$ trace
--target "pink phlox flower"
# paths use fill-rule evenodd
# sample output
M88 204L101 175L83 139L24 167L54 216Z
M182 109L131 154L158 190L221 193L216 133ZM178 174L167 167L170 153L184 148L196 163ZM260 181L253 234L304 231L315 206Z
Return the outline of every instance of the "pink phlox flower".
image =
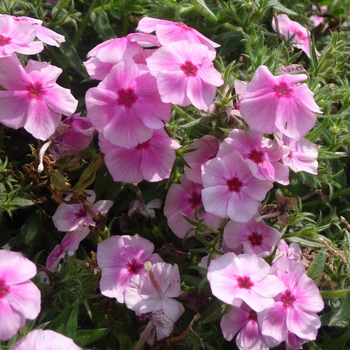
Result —
M303 349L303 344L307 342L307 340L303 339L300 338L293 333L289 332L286 340L285 343L286 350L294 350Z
M101 134L99 134L99 144L101 152L105 154L105 163L111 175L116 182L138 183L144 180L152 182L160 181L164 179L169 178L173 164L176 158L175 150L181 147L179 143L167 135L164 130L154 130L150 139L131 148L126 148L115 145L110 142Z
M311 341L316 339L318 328L322 325L317 313L323 309L324 305L322 298L316 285L305 273L305 269L302 264L282 256L274 262L271 268L271 274L277 276L284 284L286 289L278 294L275 298L275 303L270 307L265 310L261 323L262 333L272 337L281 342L286 340L288 335L288 331L303 339Z
M171 103L183 106L188 106L192 103L196 108L207 111L213 101L216 94L216 87L222 86L223 82L220 72L215 69L212 60L208 56L208 48L202 44L192 43L183 40L170 43L156 50L150 57L146 58L147 65L152 75L157 78L157 84L160 95L163 102Z
M234 306L231 311L223 316L221 320L220 325L223 335L226 340L231 341L236 334L238 333L236 340L237 347L241 350L267 350L271 348L264 341L265 336L262 335L260 327L258 323L258 314L243 302L240 307Z
M236 96L237 94L236 102L232 109L230 113L231 116L235 118L235 117L241 117L240 108L240 103L243 99L245 97L243 97L246 91L247 85L249 83L236 79L234 81L234 87ZM238 120L237 118L235 119Z
M21 253L5 250L0 250L0 339L2 341L6 341L16 334L17 331L25 326L26 319L34 320L39 314L41 307L41 296L40 291L30 279L36 275L37 271L35 264L28 259L23 257Z
M277 15L278 24L278 28L281 34L288 39L294 36L292 40L292 45L298 49L300 49L305 52L308 57L310 57L310 43L309 45L310 32L304 27L297 22L290 20L286 14ZM275 18L272 22L272 27L274 31L277 31L276 27ZM317 55L320 54L316 51Z
M62 202L58 207L55 213L52 217L53 222L57 229L64 232L70 231L74 231L85 226L95 226L95 222L92 217L86 209L82 203L70 204ZM112 200L100 200L94 203L96 195L94 191L90 190L84 190L89 195L85 204L95 215L102 214L106 214L113 204ZM64 199L69 200L71 196L68 196Z
M54 134L50 138L52 141L48 152L54 160L61 158L68 155L75 155L89 146L92 141L95 129L89 120L85 117L81 117L80 114L75 114L60 122Z
M82 348L76 345L73 340L59 333L55 332L51 330L46 330L38 329L33 331L32 331L13 345L9 350L36 350L40 349L51 350L82 350Z
M318 163L317 159L318 153L317 145L311 142L304 137L298 140L292 139L284 135L280 135L283 146L282 147L283 149L282 162L295 172L303 171L307 172L311 174L317 175Z
M257 214L259 203L265 198L266 194L273 186L271 182L264 180L257 179L252 173L248 165L237 151L233 150L231 153L225 155L221 158L217 157L206 162L202 167L202 178L203 184L202 197L204 209L208 212L223 218L229 218L236 221L242 222L246 222Z
M301 260L302 252L300 246L296 243L291 243L288 247L288 244L282 238L279 243L276 252L274 260L275 261L279 258L283 256L287 257L287 258L298 262Z
M235 150L239 152L248 165L254 176L262 180L267 180L271 182L277 182L285 185L289 185L289 171L288 167L280 162L282 155L282 148L279 143L263 136L263 134L255 131L250 131L246 132L243 130L234 129L229 134L227 138L221 143L217 156L221 157Z
M274 304L274 297L281 292L286 289L278 277L270 275L270 266L261 258L254 254L245 254L237 255L231 252L229 252L211 261L208 270L207 277L209 281L213 295L225 303L233 305L234 301L238 299L242 300L256 312L260 312Z
M155 332L157 341L158 341L167 337L169 337L172 332L174 325L174 321L167 316L162 310L159 310L151 314L151 320L155 328Z
M62 114L69 116L75 112L78 102L72 95L69 89L63 88L55 83L62 70L45 62L38 62L30 60L24 70L16 55L12 55L1 59L0 70L0 85L7 90L0 92L0 102L1 106L0 115L0 122L6 126L16 129L23 127L35 137L41 140L46 140L54 133L61 119Z
M80 242L88 235L90 231L88 227L82 226L76 230L67 232L60 244L56 245L49 255L46 261L46 268L55 273L58 269L58 265L62 258L63 258L67 255L72 256L79 247Z
M272 133L279 130L285 135L294 139L299 139L309 132L316 122L316 117L313 112L318 113L322 113L319 107L315 102L313 98L313 94L308 88L306 84L299 83L307 79L307 75L303 74L292 75L288 74L284 74L280 76L273 76L266 66L259 66L252 80L248 84L246 92L240 106L241 115L248 124L251 130L257 131L261 133Z
M122 61L115 65L107 76L97 87L91 88L87 91L86 96L87 116L97 130L110 142L118 146L128 148L132 148L149 140L152 136L154 129L162 129L164 125L163 121L170 121L171 105L161 101L157 88L156 79L149 74L149 72L138 66L131 59Z
M243 245L243 253L254 253L259 256L264 257L268 256L270 254L281 237L281 233L272 227L267 225L263 220L257 222L254 218L245 223L229 221L224 230L223 238L225 245L231 249L235 249Z
M320 25L320 24L324 22L324 17L318 15L318 14L323 15L327 12L327 6L322 6L318 7L317 5L313 4L312 7L312 9L315 14L309 17L309 18L312 22L315 28L316 27ZM327 23L323 28L323 30L327 29L328 27Z
M154 263L163 261L157 253L153 254L154 246L151 242L137 234L133 236L112 236L97 245L97 263L101 270L101 274L100 289L102 294L109 297L115 297L119 303L124 303L124 298L125 290L128 286L133 276L143 274L145 274L144 263L148 261Z
M18 21L13 17L9 15L0 15L0 58L11 56L14 52L18 53L28 55L36 54L43 51L44 47L42 41L35 41L36 33L36 28L26 21Z
M201 184L192 182L184 175L180 177L180 184L172 184L168 191L164 207L164 214L167 218L168 225L175 234L180 238L184 238L187 232L193 227L182 215L183 214L187 216L191 220L195 220L195 213L197 209L198 220L204 219L204 223L209 227L216 229L220 227L222 220L220 217L201 210L202 206L202 202L201 191L203 188ZM190 237L195 234L192 232L185 237Z
M201 138L196 140L186 147L187 150L194 150L187 153L184 153L183 157L189 166L189 167L185 166L184 171L187 178L192 181L198 183L202 183L201 176L201 166L210 159L215 157L219 148L220 141L214 137L210 135L206 135Z
M148 219L150 218L154 219L156 218L156 214L154 209L161 209L163 202L162 200L158 199L154 199L149 202L146 204L141 200L138 199L130 203L130 208L128 212L128 215L131 219L135 213L141 214L143 216Z
M162 313L174 323L180 318L184 311L183 305L173 298L179 297L181 293L180 280L180 276L177 264L172 265L164 262L158 262L154 264L145 263L152 266L145 275L134 275L130 283L125 291L125 303L127 307L135 312L139 316L146 313Z
M198 43L204 45L208 48L208 55L212 61L216 56L215 48L220 47L220 45L212 41L199 32L195 29L188 26L181 22L175 22L147 17L145 17L140 20L137 28L135 29L147 33L156 32L156 35L160 43L164 46L173 43L174 41L178 41L185 40L192 43Z

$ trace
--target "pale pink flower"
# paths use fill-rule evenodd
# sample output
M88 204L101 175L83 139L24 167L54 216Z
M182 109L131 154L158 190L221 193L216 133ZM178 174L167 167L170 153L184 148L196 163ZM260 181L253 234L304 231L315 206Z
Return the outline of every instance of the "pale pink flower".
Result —
M296 243L291 243L288 247L288 245L285 240L282 239L278 244L274 260L275 261L279 258L283 256L287 257L287 258L298 262L299 261L301 260L302 252L300 246Z
M207 277L209 281L213 295L225 303L233 305L236 299L242 300L255 311L259 312L273 305L275 296L286 289L282 282L276 276L270 275L270 268L269 264L255 254L245 254L237 255L231 252L229 252L211 261L208 270Z
M243 222L250 220L253 216L257 214L259 203L265 198L266 194L273 186L271 182L264 180L257 179L252 173L247 164L236 150L231 152L221 158L217 157L206 162L202 167L202 178L203 184L202 197L204 209L208 212L223 218L229 218L236 221Z
M170 121L171 105L161 101L157 88L156 79L146 70L142 69L134 63L132 59L128 60L122 61L115 65L103 81L96 87L89 89L86 94L87 116L98 131L110 142L118 146L128 148L132 148L149 140L152 136L154 129L162 129L164 125L163 121Z
M208 56L208 48L204 45L182 40L171 43L156 50L150 57L146 58L148 68L153 76L157 78L158 89L163 102L171 103L183 106L188 106L192 103L196 108L207 111L213 101L216 94L216 87L222 86L223 82L221 75L215 68L212 61Z
M319 14L322 15L326 13L328 8L326 7L328 6L320 6L318 7L317 5L313 4L312 7L313 12L318 14L315 14L309 17L311 18L308 18L312 21L314 26L316 27L322 23L324 22L325 17L324 17L317 15ZM327 25L325 25L323 29L324 30L329 26Z
M112 236L97 245L97 263L101 270L101 274L100 289L102 294L109 297L115 297L119 303L124 303L124 298L125 290L128 286L133 276L142 274L145 275L144 263L148 261L153 263L163 261L158 254L153 254L154 246L151 242L137 234L133 236Z
M9 15L0 15L0 58L11 56L15 52L28 55L36 54L43 51L44 47L42 41L34 41L36 36L36 29L29 22L23 21L16 21L15 18Z
M0 85L7 90L0 90L0 122L9 127L16 129L23 127L35 137L41 140L46 140L54 133L58 124L61 119L62 114L69 116L75 112L78 102L72 95L69 89L63 88L55 83L62 70L45 62L29 61L25 69L23 68L16 55L12 55L1 59L0 70Z
M197 43L205 45L209 49L208 54L212 61L216 57L216 53L215 48L219 47L220 45L212 41L199 32L195 29L188 26L181 22L174 22L166 20L152 18L148 17L145 17L140 20L137 28L135 29L143 32L148 33L155 31L160 43L164 46L172 43L176 41L186 40L191 43Z
M235 79L234 82L235 94L237 95L236 102L231 111L230 114L232 117L241 117L240 108L240 103L243 99L243 97L246 91L247 86L247 82L242 81L237 79ZM237 118L235 119L238 120Z
M303 349L303 347L302 345L308 341L300 338L294 334L290 332L288 332L288 335L286 340L285 343L286 350L294 350Z
M262 133L272 133L279 130L285 135L294 139L299 139L312 129L316 121L316 117L313 112L318 113L322 113L319 107L315 102L313 98L313 94L308 88L306 84L298 84L307 79L307 75L305 74L273 76L266 66L259 66L252 80L248 85L243 101L240 104L240 111L242 116L252 130Z
M151 269L147 271L145 275L134 275L125 291L125 303L127 307L135 312L139 316L146 313L164 313L174 324L184 312L184 308L181 303L174 299L181 295L180 276L177 264L172 265L164 262L158 262L152 265Z
M285 341L289 331L300 338L311 341L316 339L318 328L322 325L317 313L323 309L324 305L322 298L316 285L305 273L305 269L303 265L285 257L281 257L274 262L271 268L271 274L277 276L284 284L286 289L278 294L275 298L275 303L264 311L264 313L261 324L262 333L272 337L280 342Z
M292 42L293 46L305 52L308 57L310 57L310 43L309 45L310 32L304 27L297 22L290 20L286 13L277 15L278 24L278 28L281 34L288 39L294 35ZM272 21L272 28L276 31L276 27L275 18Z
M34 320L39 314L41 306L41 296L40 291L30 279L36 275L37 271L35 264L20 254L22 253L5 250L0 250L0 340L3 341L7 340L14 336L18 330L24 327L27 319Z
M88 227L82 226L76 230L67 232L63 239L61 243L55 246L55 247L49 255L46 261L46 268L55 273L58 269L58 265L61 259L67 255L72 256L79 247L80 242L88 235L90 231Z
M201 138L193 142L188 146L186 148L189 152L182 155L189 167L185 165L184 172L187 178L192 181L198 183L202 183L201 176L201 165L210 159L215 157L219 148L220 141L214 137L210 135L206 135Z
M272 227L267 225L263 220L257 222L254 218L245 223L236 222L231 220L225 227L223 237L226 246L231 249L235 249L243 245L243 253L254 253L262 257L268 256L281 237L281 233Z
M196 221L195 216L196 209L198 218L200 220L204 219L204 223L209 227L216 229L220 227L222 219L215 215L208 213L201 209L202 205L201 191L203 188L201 184L192 182L184 175L180 177L180 184L172 184L167 193L164 208L164 214L167 218L168 225L175 234L180 238L184 238L189 229L193 227L182 215L183 214L187 216L190 220ZM192 232L185 237L190 237L195 234Z
M228 137L224 139L217 154L219 158L235 150L239 152L248 165L254 176L262 180L267 180L273 182L278 182L284 185L289 185L289 170L287 166L279 162L282 157L282 148L279 143L271 139L265 138L263 134L255 131L247 131L235 129L229 133Z
M59 333L55 332L51 330L46 330L38 329L31 332L21 339L10 348L10 350L36 350L40 349L51 350L82 350L82 348L76 345L73 340Z
M166 178L169 178L173 164L176 158L175 150L181 147L179 143L167 135L164 130L154 130L150 139L131 148L124 148L111 143L101 134L99 134L99 144L101 152L105 154L104 161L111 175L116 182L138 183L144 180L152 182L160 181Z

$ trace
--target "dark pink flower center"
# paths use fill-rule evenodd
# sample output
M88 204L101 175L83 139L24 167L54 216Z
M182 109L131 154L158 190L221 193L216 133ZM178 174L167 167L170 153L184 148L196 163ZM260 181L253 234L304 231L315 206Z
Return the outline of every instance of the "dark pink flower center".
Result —
M264 156L264 152L253 149L250 153L248 157L251 160L258 164L263 162Z
M290 149L289 155L288 153L288 158L293 158L293 153Z
M277 97L280 98L289 98L291 94L292 90L285 82L281 82L280 84L275 86L273 90L275 91Z
M228 188L229 187L230 192L240 192L241 187L243 186L243 182L238 179L237 177L234 177L227 181Z
M286 308L292 308L294 307L293 304L294 303L296 299L294 295L288 290L282 295L281 300L283 302L283 306Z
M202 203L201 194L196 192L192 192L192 194L190 198L188 199L188 203L190 203L192 209L194 209L198 206L202 205Z
M149 144L148 141L145 142L137 145L136 148L138 150L144 149L148 149L149 148Z
M82 208L84 207L80 208L80 210L75 214L78 219L81 218L85 217L87 214L84 208Z
M118 97L117 102L119 105L123 105L125 108L129 108L134 104L137 99L137 97L135 94L133 89L131 88L125 89L127 90L122 89L118 91Z
M45 90L43 88L41 83L37 82L32 84L31 84L27 87L28 93L29 94L27 94L29 98L38 99L39 99L45 94Z
M5 281L4 282L1 278L0 280L0 299L4 298L9 292L9 288L10 287L6 286Z
M296 38L299 39L298 42L300 41L304 41L309 39L300 31L296 30L294 33Z
M260 246L262 243L263 239L263 235L258 233L255 231L253 231L248 237L248 239L250 242L252 246Z
M132 260L127 263L127 267L129 271L129 274L138 274L141 269L143 268L143 264L138 263L138 262L134 257Z
M190 28L185 24L181 22L177 22L175 25L182 28L182 29L187 30L191 30L191 28Z
M185 63L180 66L181 70L184 72L187 77L195 77L197 74L198 69L192 62L188 61L185 62Z
M249 289L254 285L250 278L251 277L246 276L240 277L240 275L237 279L238 285L240 288L245 289Z
M0 46L4 46L9 44L11 40L11 38L4 37L4 36L0 34Z
M252 310L249 315L249 319L255 322L257 322L257 316L256 312Z

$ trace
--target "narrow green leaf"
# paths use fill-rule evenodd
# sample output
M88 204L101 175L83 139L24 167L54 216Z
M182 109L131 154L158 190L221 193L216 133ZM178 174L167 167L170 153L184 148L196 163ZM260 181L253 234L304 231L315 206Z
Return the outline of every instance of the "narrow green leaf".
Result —
M340 323L346 319L350 314L350 291L346 296L341 306L337 312L332 318L329 325L332 326L338 325Z
M321 252L320 252L313 261L307 273L308 277L309 277L314 280L316 284L318 284L321 278L324 269L326 258L327 257L325 253Z
M77 330L78 322L78 318L79 304L77 301L74 305L70 315L69 319L67 323L65 332L68 337L74 337L75 334Z
M59 314L60 315L49 324L48 329L52 330L57 331L59 326L63 325L68 317L71 307L71 305L68 305L64 310L63 312Z
M272 7L277 10L281 12L283 12L287 14L294 15L298 15L297 13L289 9L282 5L279 1L275 0L270 0L267 2L267 6L270 7Z
M201 323L203 324L212 322L220 318L225 314L229 312L230 308L228 305L224 304L220 301L219 300L215 300L209 307L205 309L205 310L201 315Z
M109 22L108 17L105 11L102 11L98 13L92 12L90 16L91 21L93 26L95 30L100 36L103 40L108 40L115 37L115 34L110 26Z
M217 21L217 19L215 15L209 8L206 4L204 0L192 0L192 2L198 12L208 19L215 22Z
M74 339L77 344L81 346L84 346L93 342L102 337L104 333L106 330L106 328L101 328L101 329L81 330L77 331L75 336Z

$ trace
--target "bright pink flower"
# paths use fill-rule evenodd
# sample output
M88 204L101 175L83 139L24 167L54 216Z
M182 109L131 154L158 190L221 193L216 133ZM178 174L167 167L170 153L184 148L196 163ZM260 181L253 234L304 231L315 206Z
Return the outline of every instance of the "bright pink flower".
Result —
M36 350L40 349L51 350L83 350L73 342L73 340L59 333L55 332L51 330L46 330L38 329L33 331L32 331L12 346L10 350Z
M255 311L259 312L273 305L275 296L279 293L286 289L281 281L276 276L270 275L270 266L261 258L254 254L242 254L238 256L231 252L229 252L211 261L209 266L207 275L211 288L212 292L217 298L226 303L233 305L236 299L242 300Z
M69 89L62 88L55 83L62 70L45 62L38 62L30 60L24 70L16 55L12 55L1 59L0 70L0 85L8 90L0 91L0 122L9 127L16 129L23 127L35 137L42 140L48 139L55 131L58 124L61 119L61 114L70 115L75 112L78 102L72 95Z
M243 222L250 220L253 216L257 214L259 203L265 198L266 194L273 186L271 182L264 180L257 179L251 172L247 164L236 150L231 152L221 158L217 157L206 162L202 167L202 178L203 184L202 197L204 209L208 212L223 218L229 218L236 221Z
M164 207L164 214L167 218L168 225L175 234L180 238L184 238L188 230L194 227L181 215L184 214L191 220L195 220L195 212L197 209L198 220L204 219L204 223L209 227L216 229L220 226L222 219L215 215L208 213L203 210L199 210L202 206L201 190L203 189L202 185L188 180L184 174L180 179L181 184L172 184L168 191ZM193 231L187 237L193 236Z
M302 252L300 246L296 243L291 243L288 247L288 245L282 238L279 243L276 252L274 260L275 261L279 258L283 256L284 256L292 260L297 261L297 262L301 260Z
M61 243L55 246L55 247L49 255L46 261L46 268L53 272L57 271L60 260L66 256L64 255L72 256L79 247L80 242L88 235L90 231L88 227L82 226L76 230L67 232L63 239Z
M130 59L118 63L98 86L88 90L86 96L87 116L98 131L110 142L118 146L128 148L132 148L149 140L152 136L154 129L160 129L164 127L163 121L170 121L171 105L162 102L159 95L155 78L150 75L149 72L140 68Z
M164 262L158 262L152 265L152 269L144 275L134 275L130 283L125 291L125 303L127 307L135 312L139 316L146 313L164 313L174 324L184 312L184 306L179 302L173 299L181 295L180 276L177 264L172 265Z
M219 148L220 141L214 137L210 135L206 135L201 138L195 141L185 148L188 150L194 150L187 153L184 153L183 157L189 166L189 167L185 166L184 171L187 178L192 181L198 183L202 183L201 176L201 166L207 161L215 157Z
M20 253L6 250L0 250L0 340L4 341L9 339L16 334L18 330L24 327L27 318L33 320L39 315L41 305L41 295L39 289L29 280L36 275L37 271L35 264L26 258Z
M297 22L290 20L286 13L277 15L278 24L278 28L281 34L288 39L294 35L294 38L292 40L293 46L305 52L308 57L310 57L310 46L309 42L310 34L308 30ZM276 31L276 24L273 18L272 24L272 28Z
M274 305L265 310L261 325L262 333L272 337L281 342L286 340L288 335L288 331L305 340L315 340L317 335L317 331L321 324L320 320L317 313L323 309L324 305L322 298L316 285L305 273L305 269L303 265L285 257L281 257L273 263L271 270L271 274L276 275L284 284L286 288L276 296Z
M110 142L101 134L99 134L99 144L101 152L105 154L104 160L109 171L115 182L139 183L143 180L154 182L160 181L166 178L169 178L173 164L176 158L175 150L181 147L179 143L167 135L164 130L154 130L153 134L150 139L131 148L126 148L114 145Z
M229 221L224 230L223 238L226 246L231 249L235 249L243 245L243 253L254 253L262 257L268 256L281 237L281 233L272 227L267 225L263 220L257 222L254 218L245 223Z
M316 121L316 117L313 112L318 113L322 113L320 109L313 99L313 94L308 88L306 84L298 84L307 79L307 75L305 74L273 76L266 66L259 66L252 80L248 85L244 98L240 105L240 111L242 116L252 130L262 133L272 133L279 130L285 135L294 139L299 139L312 129Z
M220 45L212 41L196 30L188 26L181 22L175 22L147 17L145 17L140 20L137 28L135 29L143 32L148 33L155 31L160 43L164 46L172 43L176 41L186 40L191 43L197 43L205 45L209 50L208 54L212 61L216 57L216 53L215 48L220 46Z
M16 21L15 18L9 15L0 15L0 58L11 56L15 52L28 55L36 54L43 51L44 47L42 42L38 41L34 41L36 36L36 29L29 23L25 21Z
M213 101L216 93L216 87L221 86L223 82L221 75L215 68L211 60L208 56L208 49L205 45L194 43L182 40L171 43L156 50L151 56L146 59L148 67L152 75L156 77L159 91L162 101L184 106L188 106L192 103L197 109L207 110Z
M289 170L287 166L279 162L282 156L282 147L275 141L264 137L263 134L255 131L250 131L246 132L243 130L234 129L229 134L227 138L221 143L217 156L221 157L235 150L239 152L248 165L254 176L262 180L267 180L273 182L278 182L284 185L289 185Z
M79 229L85 226L95 226L95 222L92 217L86 209L82 203L72 204L61 203L58 207L55 213L52 217L53 222L56 227L59 231L74 231ZM87 201L88 203L84 204L95 214L106 214L113 204L113 202L109 200L101 200L94 203L96 195L93 190L84 190L88 194ZM66 197L67 201L71 197Z
M163 261L158 254L153 254L154 244L136 234L133 236L112 236L98 244L97 253L97 262L102 274L100 284L100 289L102 294L109 297L115 297L119 303L124 303L124 297L125 291L134 275L145 275L144 263L148 261L153 263Z

